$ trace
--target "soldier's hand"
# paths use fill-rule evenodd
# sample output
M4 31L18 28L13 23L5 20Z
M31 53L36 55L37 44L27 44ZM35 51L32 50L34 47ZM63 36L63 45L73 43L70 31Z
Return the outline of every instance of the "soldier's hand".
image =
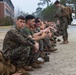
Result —
M35 48L35 52L38 52L39 48L39 45L36 41L34 47Z
M57 19L57 24L60 25L60 21L58 20Z
M51 29L55 31L56 33L57 30L53 27L49 26L50 28Z
M47 36L47 33L43 32L41 36L42 40L43 39Z

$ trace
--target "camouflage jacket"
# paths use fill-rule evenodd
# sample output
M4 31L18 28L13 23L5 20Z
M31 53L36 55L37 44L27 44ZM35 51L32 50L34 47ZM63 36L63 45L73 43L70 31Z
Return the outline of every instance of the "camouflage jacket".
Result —
M66 8L64 5L60 5L57 9L56 14L55 12L55 16L59 17L63 17L63 15L65 15L63 9ZM65 17L66 17L67 16L65 16Z
M5 58L10 58L10 57L14 50L14 54L15 52L15 50L13 49L15 49L21 46L28 47L26 46L33 47L35 43L34 40L33 40L30 38L29 38L25 35L20 32L21 31L16 28L11 28L7 33L5 36L3 43L3 49L2 50L4 54ZM16 50L16 52L17 52L17 51Z
M63 16L63 11L62 7L65 8L65 6L64 5L60 5L60 8L59 6L55 14L56 15L54 16L59 18L61 23L63 23L68 22L68 18L65 16Z

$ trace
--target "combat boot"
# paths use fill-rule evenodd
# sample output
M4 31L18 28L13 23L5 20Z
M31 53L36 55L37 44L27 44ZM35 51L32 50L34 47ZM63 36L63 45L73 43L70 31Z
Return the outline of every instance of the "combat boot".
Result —
M11 75L26 75L22 73L17 73L17 72Z
M69 43L68 39L66 39L65 42L65 44Z
M24 66L23 68L27 71L34 71L34 67L33 69L32 66Z
M66 42L64 41L59 44L64 44Z
M41 68L41 66L34 62L30 65L35 69Z
M35 60L36 64L44 64L44 61L42 61L36 60L36 62Z
M57 51L57 48L51 47L48 49L48 51L53 52Z
M68 41L64 41L59 44L65 44L70 43Z
M17 67L17 73L21 73L21 75L30 75L28 71L27 71L21 67Z
M68 41L64 41L66 42L64 44L70 43Z

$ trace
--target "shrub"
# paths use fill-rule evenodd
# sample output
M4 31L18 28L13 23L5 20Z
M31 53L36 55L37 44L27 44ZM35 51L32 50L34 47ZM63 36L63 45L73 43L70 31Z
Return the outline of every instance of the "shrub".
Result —
M11 17L7 16L1 19L0 20L0 26L4 26L13 25L14 23L14 21Z

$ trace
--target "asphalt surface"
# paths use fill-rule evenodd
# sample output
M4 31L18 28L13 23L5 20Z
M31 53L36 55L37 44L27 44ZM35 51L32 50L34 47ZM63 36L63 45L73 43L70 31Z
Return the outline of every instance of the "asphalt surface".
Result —
M6 28L8 29L1 29L0 27L0 32L6 32L10 29Z

